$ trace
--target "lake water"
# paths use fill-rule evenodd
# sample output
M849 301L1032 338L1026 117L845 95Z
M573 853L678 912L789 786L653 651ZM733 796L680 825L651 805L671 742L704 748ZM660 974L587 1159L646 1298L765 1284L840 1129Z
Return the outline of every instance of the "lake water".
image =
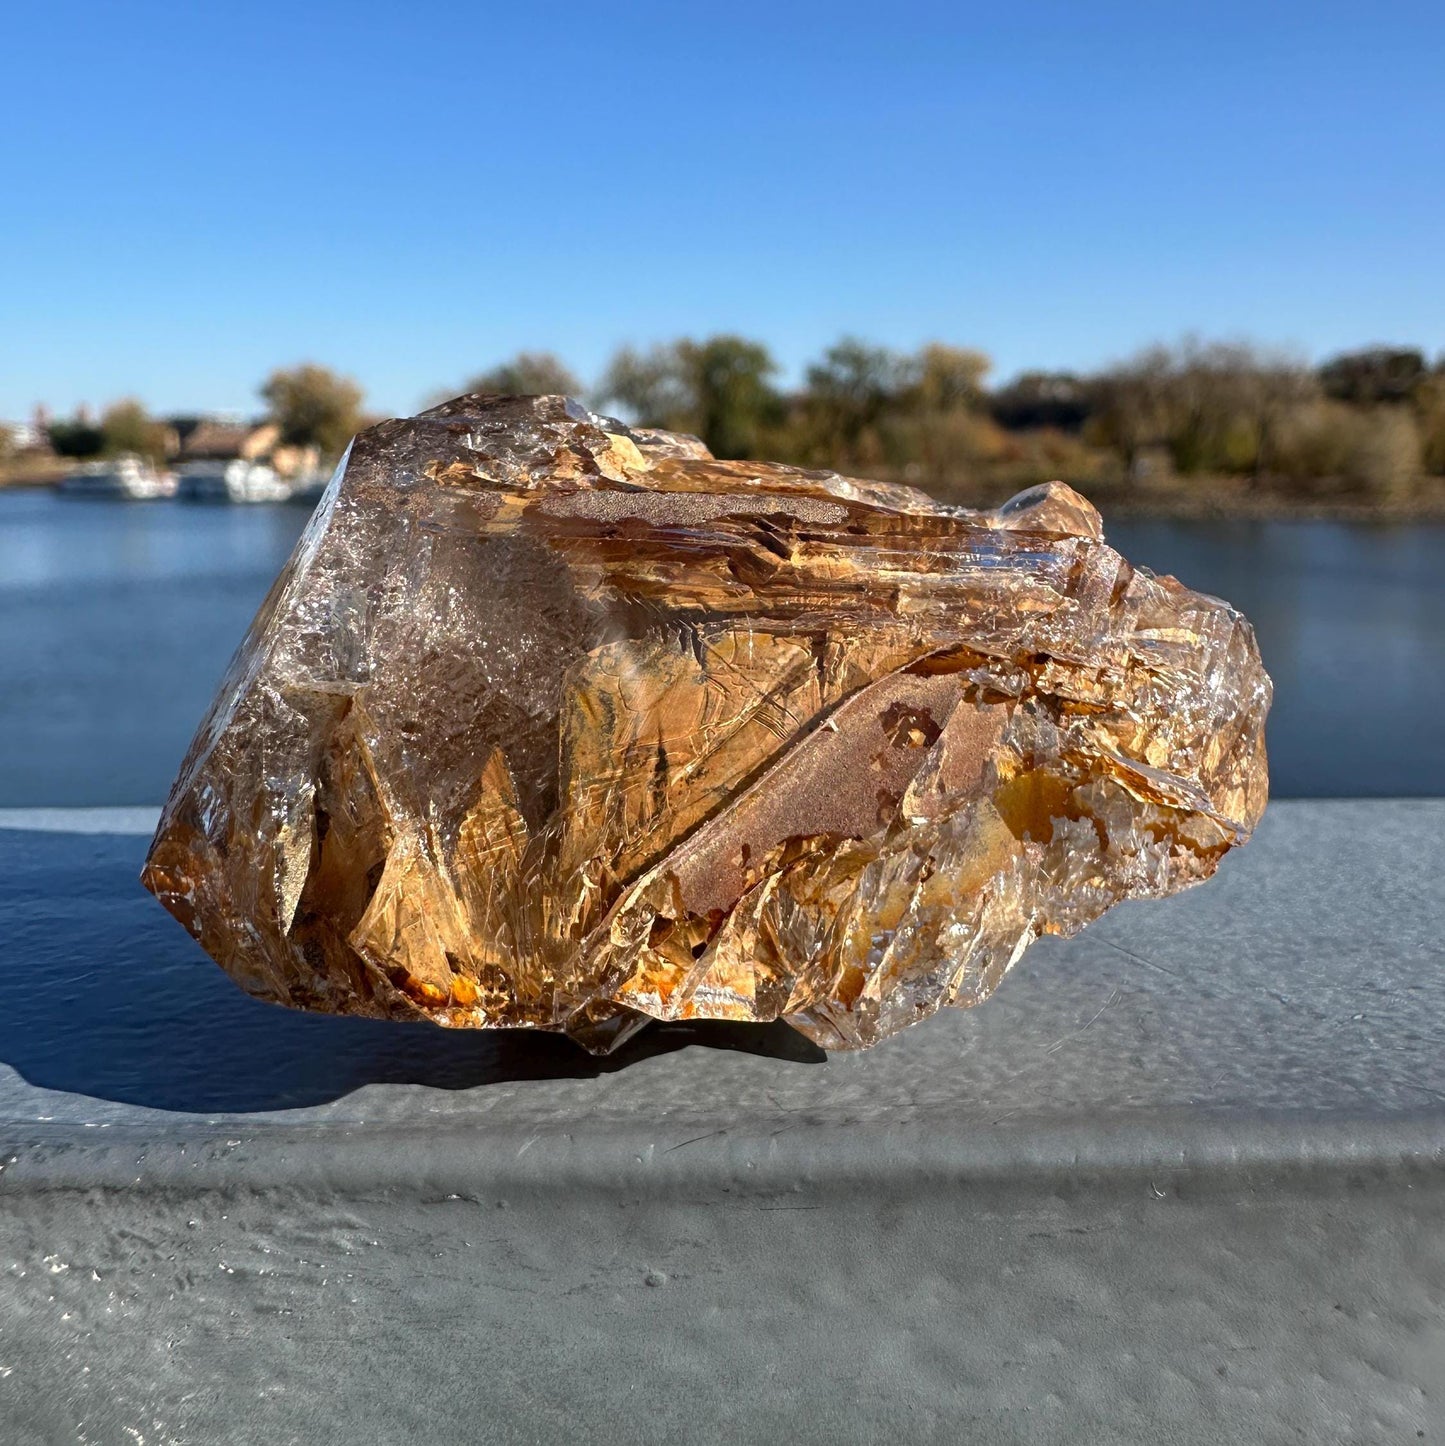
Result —
M307 518L298 506L217 507L69 500L29 491L0 494L0 807L160 804L236 643ZM1445 795L1445 760L1440 721L1445 715L1445 525L1367 526L1319 522L1223 523L1124 521L1107 526L1108 538L1130 558L1233 601L1253 620L1277 692L1269 729L1273 788L1277 796Z

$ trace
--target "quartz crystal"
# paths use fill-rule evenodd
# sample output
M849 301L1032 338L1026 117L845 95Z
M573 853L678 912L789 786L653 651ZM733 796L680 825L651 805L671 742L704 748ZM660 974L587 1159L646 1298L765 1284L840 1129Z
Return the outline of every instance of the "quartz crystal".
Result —
M695 438L626 426L563 398L468 396L358 436L242 644L180 771L149 854L143 881L239 984L261 998L310 1009L473 1027L552 1028L603 1052L649 1019L785 1020L826 1048L862 1047L944 1007L982 1001L1040 933L1072 934L1121 898L1164 895L1204 879L1257 822L1268 794L1263 729L1271 691L1250 626L1233 607L1130 564L1104 542L1095 508L1061 483L1028 490L991 513L949 508L912 489L775 464L715 460Z

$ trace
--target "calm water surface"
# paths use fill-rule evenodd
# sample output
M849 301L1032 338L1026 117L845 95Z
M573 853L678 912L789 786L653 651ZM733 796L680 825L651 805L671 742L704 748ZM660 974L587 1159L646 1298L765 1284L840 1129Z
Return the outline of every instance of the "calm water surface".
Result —
M67 500L42 492L0 493L0 806L159 804L234 647L307 518L297 507L220 507ZM1277 690L1269 731L1274 791L1279 796L1445 795L1445 758L1439 720L1445 716L1445 525L1366 526L1313 522L1249 523L1118 522L1108 527L1108 538L1132 559L1237 603L1254 622Z

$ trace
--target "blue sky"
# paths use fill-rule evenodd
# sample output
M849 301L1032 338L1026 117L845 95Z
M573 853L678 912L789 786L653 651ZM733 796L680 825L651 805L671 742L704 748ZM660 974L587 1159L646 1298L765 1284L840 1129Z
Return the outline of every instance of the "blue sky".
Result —
M1001 378L1024 367L1089 367L1188 331L1289 345L1311 356L1379 339L1445 346L1445 7L1433 4L956 4L462 5L435 2L152 4L142 0L12 0L0 39L0 417L135 394L158 410L255 407L255 385L272 366L312 358L357 376L376 410L398 411L523 347L554 349L591 378L615 345L732 329L769 341L789 375L844 331L905 348L935 338L987 349Z

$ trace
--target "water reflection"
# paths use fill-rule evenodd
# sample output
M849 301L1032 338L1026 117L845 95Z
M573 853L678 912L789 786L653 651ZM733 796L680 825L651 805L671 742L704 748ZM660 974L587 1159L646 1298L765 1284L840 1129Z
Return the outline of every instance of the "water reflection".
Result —
M1268 731L1273 788L1277 796L1395 796L1445 793L1445 759L1433 742L1445 695L1445 525L1384 526L1321 522L1191 522L1133 521L1110 526L1108 538L1130 557L1236 603L1253 621L1277 691Z

